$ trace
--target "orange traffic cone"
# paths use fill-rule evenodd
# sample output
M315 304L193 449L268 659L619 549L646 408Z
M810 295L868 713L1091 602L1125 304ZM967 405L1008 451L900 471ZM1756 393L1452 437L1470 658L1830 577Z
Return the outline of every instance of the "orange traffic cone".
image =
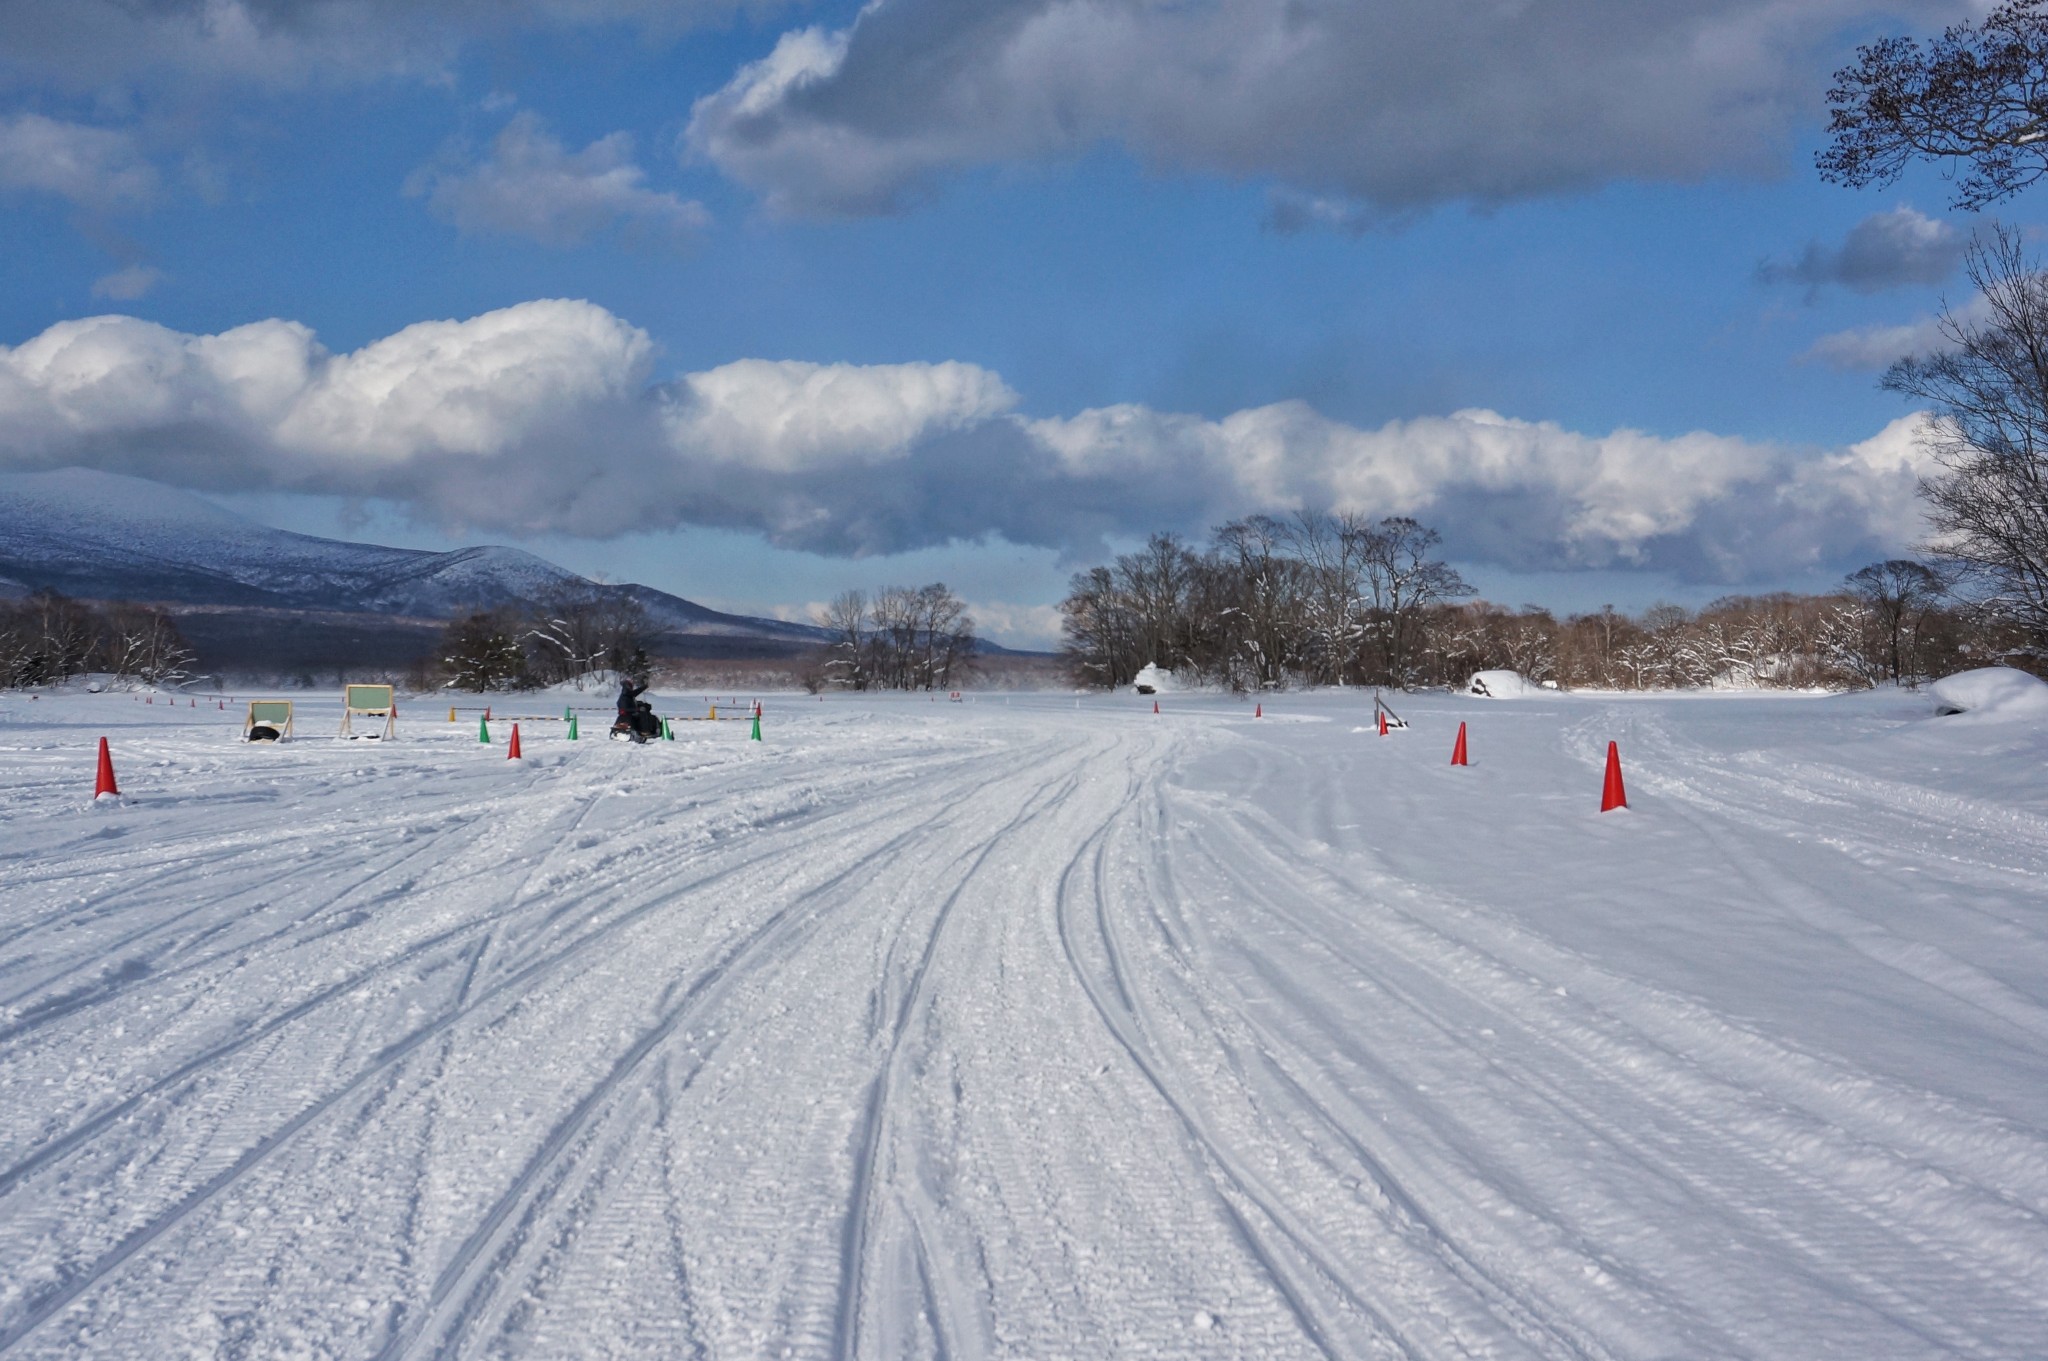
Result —
M1610 741L1607 758L1601 808L1602 813L1618 808L1626 807L1627 803L1617 745L1614 741Z
M1468 766L1466 724L1461 722L1457 734L1451 759L1451 764L1455 766Z
M1378 716L1377 731L1378 735L1383 737L1388 734L1388 725L1384 711L1379 711Z
M102 737L99 743L95 795L95 799L111 796L117 798L121 796L116 782L107 739Z
M518 724L515 722L512 727L511 735L508 747L508 759L515 760L521 759L521 744Z

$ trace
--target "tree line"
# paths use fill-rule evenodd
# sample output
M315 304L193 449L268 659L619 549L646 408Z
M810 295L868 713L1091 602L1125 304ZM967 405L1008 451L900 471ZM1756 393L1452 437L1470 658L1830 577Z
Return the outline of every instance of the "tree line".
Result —
M1256 516L1223 525L1200 551L1173 534L1155 534L1142 549L1076 575L1063 603L1063 660L1075 681L1107 687L1125 686L1150 662L1197 681L1243 690L1338 684L1403 688L1462 685L1476 670L1510 669L1537 683L1623 689L1689 688L1718 684L1766 687L1838 687L1916 680L2026 654L2027 634L2002 614L1956 595L1953 573L1912 559L1887 560L1852 573L1836 593L1729 596L1696 610L1663 603L1633 615L1611 608L1560 617L1538 606L1513 609L1482 600L1436 552L1439 535L1413 519L1304 512L1287 518Z
M189 680L196 654L187 646L172 617L161 608L127 602L86 603L46 589L15 600L0 600L0 684L16 689L48 686L91 673L111 674L122 682L173 687Z
M645 684L653 668L647 653L652 631L645 608L624 592L590 583L565 583L531 604L465 611L446 625L437 657L440 682L449 688L480 692L527 689L592 678L626 677ZM957 688L975 671L976 625L964 602L941 582L919 587L887 587L873 592L846 590L816 614L815 624L828 636L801 670L801 681L808 689L924 690Z
M1239 690L1277 688L1292 684L1416 685L1428 674L1429 624L1450 603L1473 591L1436 553L1439 535L1411 518L1304 512L1285 519L1259 514L1219 526L1202 552L1172 533L1155 534L1142 549L1075 575L1062 605L1065 662L1078 681L1110 687L1126 685L1148 663Z
M645 651L653 631L644 605L621 590L581 581L561 583L528 604L475 609L460 613L444 629L437 656L444 688L486 692L541 688L561 683L626 676L645 684L653 667Z
M871 596L860 590L844 591L816 614L815 623L829 635L805 681L809 689L833 688L855 690L950 690L964 683L976 668L976 625L964 602L942 582L916 588L884 587Z

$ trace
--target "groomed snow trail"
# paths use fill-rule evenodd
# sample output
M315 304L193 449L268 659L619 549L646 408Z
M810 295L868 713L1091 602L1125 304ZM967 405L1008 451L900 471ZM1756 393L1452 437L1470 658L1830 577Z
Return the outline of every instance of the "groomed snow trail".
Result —
M1228 698L1031 697L770 699L766 743L736 724L678 724L679 741L632 749L529 723L520 764L460 726L406 716L398 743L336 742L316 705L292 745L243 748L228 714L81 694L0 702L0 1356L1815 1358L2040 1356L2048 1325L2048 732L2022 725L1927 719L1917 699L1406 701L1411 730L1377 739L1354 696L1279 697L1260 721ZM1621 741L1634 807L1597 815L1599 759ZM91 750L108 733L128 800L90 807ZM1446 765L1458 720L1471 723L1474 766Z

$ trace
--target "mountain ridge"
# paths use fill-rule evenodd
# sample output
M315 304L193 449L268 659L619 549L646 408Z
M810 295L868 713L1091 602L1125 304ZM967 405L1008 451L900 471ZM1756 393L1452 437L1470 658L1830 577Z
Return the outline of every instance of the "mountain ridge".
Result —
M581 583L629 595L646 609L660 645L685 655L705 648L725 657L754 642L768 655L786 655L822 642L825 632L812 626L722 612L640 583L599 584L522 549L490 544L438 552L323 538L269 527L188 492L133 477L78 467L38 472L0 473L0 583L18 594L45 588L83 599L126 599L214 611L282 611L419 620L447 619L464 609L528 602L555 586Z

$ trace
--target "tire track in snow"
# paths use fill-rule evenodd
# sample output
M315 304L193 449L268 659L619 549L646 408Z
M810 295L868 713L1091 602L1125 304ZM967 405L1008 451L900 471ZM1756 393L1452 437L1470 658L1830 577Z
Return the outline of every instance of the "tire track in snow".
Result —
M234 944L166 968L152 968L132 979L118 977L23 1005L23 1000L81 972L96 961L104 972L106 954L126 954L139 942L160 933L175 921L158 920L118 940L94 944L71 969L39 980L31 990L0 1000L0 1012L13 1007L18 1020L0 1027L0 1044L58 1020L80 1016L111 1001L124 1000L136 984L159 987L294 936L323 917L342 910L361 914L379 906L399 901L416 888L413 878L357 902L353 896L378 880L397 873L441 850L438 841L416 841L395 860L375 865L331 899L261 934L236 940ZM219 914L244 892L261 891L274 886L274 870L264 872L260 882L225 898L215 897L197 904L191 913L209 910ZM175 953L235 928L237 914L227 915L199 935L171 947ZM297 944L364 923L360 917L291 942Z
M1063 775L1046 775L1010 818L977 846L970 844L954 861L965 864L957 881L939 905L926 932L919 958L901 993L894 1015L880 1027L889 1038L877 1075L870 1082L853 1156L854 1180L850 1189L842 1241L842 1279L834 1326L833 1352L847 1361L858 1355L868 1258L878 1212L873 1203L890 1094L899 1082L904 1040L914 1014L923 1009L928 975L949 921L965 889L999 846L1010 840L1048 805L1057 803L1078 788L1082 778L1078 768ZM911 1231L921 1251L922 1235L911 1215ZM935 1315L932 1325L936 1336L945 1323Z
M1335 1117L1333 1105L1350 1103L1350 1096L1326 1081L1313 1061L1264 1018L1283 989L1257 1000L1234 988L1196 987L1193 980L1202 963L1191 944L1176 943L1177 927L1167 919L1166 904L1206 901L1205 895L1181 889L1174 856L1156 856L1146 863L1131 855L1126 861L1143 864L1148 913L1172 951L1183 993L1202 1015L1216 1046L1229 1053L1249 1100L1252 1096L1251 1075L1262 1072L1299 1118L1323 1130L1353 1156L1362 1183L1373 1188L1370 1209L1391 1240L1417 1256L1419 1269L1446 1279L1423 1284L1436 1291L1453 1284L1541 1356L1594 1361L1614 1355L1559 1302L1536 1295L1469 1248L1355 1131L1371 1126L1363 1109L1351 1124ZM1187 836L1188 849L1260 909L1287 917L1304 937L1322 938L1279 908L1273 886L1286 883L1295 890L1287 897L1321 902L1321 894L1293 864L1276 854L1274 837L1247 835L1232 814L1205 820L1200 833ZM1152 788L1149 811L1154 829L1172 824L1165 781ZM1276 1202L1304 1204L1290 1213L1305 1225L1315 1206L1314 1196L1290 1196L1273 1186ZM1236 1028L1256 1042L1236 1044L1227 1037ZM1335 1246L1323 1245L1320 1252L1331 1262L1342 1256ZM1273 1126L1285 1123L1269 1113L1263 1116ZM1168 839L1155 830L1155 842ZM1164 885L1150 883L1156 873Z
M533 907L514 892L504 908L464 919L330 985L229 1040L210 1046L127 1098L39 1146L35 1151L0 1171L0 1197L29 1176L134 1112L142 1103L165 1094L216 1063L268 1039L331 1002L346 997L386 975L404 972L444 945L459 945L469 936L491 930ZM692 891L712 886L787 852L779 843L717 869L684 887ZM587 886L550 910L557 917L607 892L612 885L602 882ZM852 809L825 813L819 822L850 821L861 827L889 815L870 815L868 805L857 805ZM543 958L567 959L594 942L594 935L586 935ZM561 846L552 842L541 862L529 867L521 883L528 881Z
M919 842L934 835L931 823L921 818L886 843L849 859L845 868L785 906L762 929L769 932L712 977L701 978L639 1041L555 1129L487 1212L438 1277L422 1320L390 1338L380 1356L399 1356L429 1340L435 1353L473 1335L493 1296L505 1282L528 1273L519 1265L522 1254L535 1244L558 1243L561 1233L547 1233L547 1210L586 1153L604 1139L616 1144L623 1136L606 1135L603 1128L617 1113L612 1097L635 1070L650 1061L677 1031L710 1018L732 988L750 983L749 965L786 957L850 908L851 901L899 868L898 862ZM904 812L924 803L944 800L946 791L920 785L863 827L901 821ZM682 1094L721 1047L712 1044L690 1055L685 1076L666 1091L666 1101ZM1035 771L1038 758L1023 753L1008 759L1017 772ZM985 771L971 771L961 787L969 793L990 782ZM948 830L974 825L957 809L943 820Z
M1258 1182L1215 1142L1163 1074L1149 1044L1107 914L1106 846L1115 824L1137 800L1137 790L1128 784L1122 805L1061 872L1056 891L1056 926L1070 969L1109 1034L1180 1125L1188 1141L1218 1178L1217 1204L1229 1222L1241 1247L1263 1272L1313 1347L1331 1360L1353 1354L1332 1336L1331 1325L1309 1298L1323 1282L1342 1286L1342 1276L1308 1244L1293 1237L1286 1217L1261 1198ZM1373 1330L1369 1344L1407 1358L1419 1355L1403 1338L1400 1330L1374 1306L1353 1296L1350 1301ZM1311 1283L1299 1269L1287 1266L1247 1216L1244 1206L1252 1207L1280 1232L1323 1280ZM1092 939L1105 956L1100 972L1082 958L1076 915L1092 917ZM1076 906L1075 873L1086 861L1092 912Z
M858 861L781 907L691 983L672 1006L631 1045L552 1130L444 1266L427 1301L425 1319L410 1329L401 1329L377 1354L380 1359L403 1355L421 1338L459 1338L498 1284L510 1271L509 1258L548 1207L565 1163L589 1141L583 1129L601 1115L612 1094L681 1027L716 1005L727 985L753 958L771 956L821 927L823 918L814 899L832 894L855 879L877 877L920 832L915 828L900 833L865 861ZM719 1047L714 1043L699 1056L692 1077ZM687 1089L689 1075L678 1086Z
M1479 969L1449 966L1476 947L1468 940L1443 934L1446 923L1473 920L1473 913L1448 911L1448 903L1428 920L1396 904L1408 887L1390 895L1380 886L1343 876L1341 897L1380 909L1382 930L1361 930L1347 920L1348 932L1333 925L1341 919L1331 889L1314 881L1333 871L1304 868L1314 857L1297 844L1292 860L1274 853L1274 845L1290 845L1284 830L1261 818L1256 835L1229 817L1207 821L1195 845L1202 850L1229 843L1230 854L1212 856L1218 871L1232 878L1247 898L1313 940L1349 940L1352 964L1427 1022L1433 1016L1483 1009L1503 1030L1521 1031L1577 1075L1552 1079L1526 1061L1517 1065L1515 1084L1539 1095L1625 1157L1687 1188L1687 1193L1708 1214L1732 1216L1731 1207L1779 1206L1791 1186L1825 1197L1837 1214L1870 1220L1874 1215L1888 1224L1882 1239L1864 1245L1861 1253L1828 1250L1776 1222L1813 1223L1813 1215L1730 1218L1744 1232L1771 1234L1797 1255L1853 1279L1866 1306L1883 1311L1900 1333L1922 1333L1929 1345L1968 1352L1990 1345L1984 1334L1929 1319L1927 1299L1909 1300L1884 1280L1856 1267L1856 1260L1882 1259L1900 1243L1950 1240L1967 1262L1956 1220L1908 1222L1873 1203L1866 1188L1824 1185L1788 1166L1783 1149L1796 1148L1809 1136L1787 1129L1772 1108L1745 1118L1743 1106L1756 1109L1746 1087L1692 1071L1698 1055L1671 1049L1613 1017L1596 1033L1585 1028L1591 1017L1577 1004L1569 1027L1530 1023L1571 1004L1543 1002L1543 987L1515 984L1519 999L1472 990L1472 978L1528 978L1533 968L1555 975L1555 963L1490 958L1480 946ZM1701 1168L1632 1129L1621 1127L1573 1094L1624 1085L1630 1100L1655 1112L1662 1127L1687 1130L1691 1157L1705 1150L1738 1151L1779 1189L1775 1196L1704 1177ZM2019 1248L2039 1236L2040 1223L2020 1241L2008 1290L2039 1277L2044 1259L2038 1246ZM1394 981L1403 971L1465 999L1455 1007L1434 1006ZM1616 982L1602 991L1630 999L1633 1012L1670 1004L1640 985ZM1329 914L1323 923L1308 923L1263 887L1275 883L1291 885L1288 902ZM1434 1023L1444 1044L1463 1046L1465 1027ZM1584 992L1596 970L1583 960L1568 976ZM1856 1165L1854 1152L1821 1161L1822 1166ZM1455 1145L1450 1131L1440 1131L1433 1143ZM1645 1080L1624 1081L1650 1061ZM1761 1071L1782 1078L1783 1066L1776 1063Z
M177 1200L170 1209L133 1231L92 1264L28 1306L22 1318L0 1329L0 1352L7 1349L230 1186L314 1121L412 1054L422 1043L503 999L516 1002L519 989L582 955L642 917L674 902L673 888L652 900L628 910L520 968L481 992L468 1006L447 1013L382 1048L354 1077L290 1118L201 1185ZM519 910L517 905L483 918L460 923L367 970L363 976L332 985L252 1033L217 1046L187 1062L143 1091L56 1139L0 1174L0 1196L134 1111L146 1098L165 1092L222 1058L275 1037L288 1025L379 975L403 968L431 948L462 938ZM780 844L719 866L682 891L694 892L729 881L763 862L785 857L788 849ZM874 799L822 815L819 822L850 822L856 830L882 822L894 814L894 807L878 813ZM920 795L914 790L899 799L909 803ZM819 830L808 828L805 839L815 838Z

